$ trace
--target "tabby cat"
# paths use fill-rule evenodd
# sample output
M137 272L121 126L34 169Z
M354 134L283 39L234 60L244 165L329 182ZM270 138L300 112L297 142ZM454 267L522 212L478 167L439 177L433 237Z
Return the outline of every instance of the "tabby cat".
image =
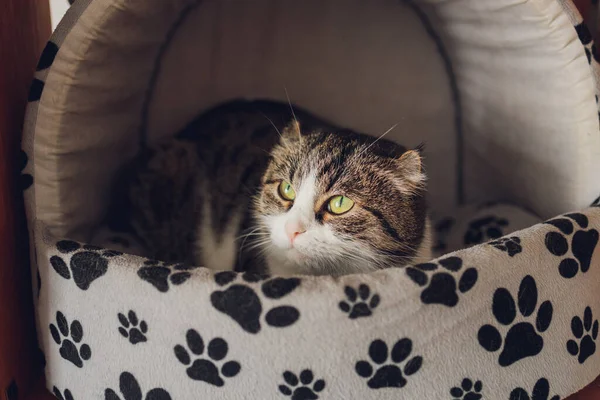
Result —
M292 274L335 275L371 271L430 259L430 238L426 199L426 178L423 170L421 148L409 150L391 141L376 138L334 126L294 106L270 101L246 101L238 100L218 106L204 113L175 136L147 148L120 173L114 193L109 223L112 229L134 233L152 257L165 261L190 263L214 269Z

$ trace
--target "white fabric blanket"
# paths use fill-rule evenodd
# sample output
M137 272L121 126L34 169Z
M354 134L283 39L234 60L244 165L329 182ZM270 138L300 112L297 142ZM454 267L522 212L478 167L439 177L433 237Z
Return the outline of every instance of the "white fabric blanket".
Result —
M597 244L600 225L600 207L568 214L490 242L449 254L430 263L337 279L305 277L283 278L213 271L181 265L168 265L66 240L40 239L38 246L40 284L38 305L48 383L58 393L69 393L76 399L307 399L559 399L584 387L600 373L600 352L596 351L600 305L600 258ZM495 224L478 230L496 236L494 229L519 223L505 213L534 218L505 205L475 213L475 219L492 214ZM487 240L471 226L470 234L458 234L476 241Z

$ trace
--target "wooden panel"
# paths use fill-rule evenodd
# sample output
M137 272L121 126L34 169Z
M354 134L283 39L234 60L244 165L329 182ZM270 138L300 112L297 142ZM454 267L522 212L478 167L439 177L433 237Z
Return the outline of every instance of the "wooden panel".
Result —
M50 34L50 20L47 0L0 0L0 196L0 398L6 398L6 389L14 378L21 396L32 385L39 370L34 363L36 350L31 289L27 250L27 239L24 228L24 218L21 195L18 185L18 158L23 120L28 91L39 54Z
M47 391L45 387L45 382L42 376L33 389L33 391L26 396L24 400L56 400L56 398ZM583 400L591 400L589 399L580 399Z

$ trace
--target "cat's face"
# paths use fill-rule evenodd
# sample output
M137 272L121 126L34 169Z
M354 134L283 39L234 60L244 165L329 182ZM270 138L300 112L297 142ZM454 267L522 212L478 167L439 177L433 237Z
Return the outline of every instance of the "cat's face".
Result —
M271 161L262 179L262 187L256 200L255 216L262 229L261 245L272 273L325 274L337 275L358 272L365 272L409 262L415 255L424 235L426 218L425 181L419 151L407 151L400 146L385 140L374 142L374 138L350 132L300 134L298 124L292 123L282 134L282 142L273 149Z

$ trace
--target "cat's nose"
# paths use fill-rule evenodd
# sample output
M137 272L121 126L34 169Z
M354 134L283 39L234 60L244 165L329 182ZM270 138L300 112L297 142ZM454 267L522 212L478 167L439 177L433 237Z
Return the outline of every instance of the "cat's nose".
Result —
M306 230L304 226L301 222L297 221L286 222L285 229L286 233L292 245L297 236L305 232Z

